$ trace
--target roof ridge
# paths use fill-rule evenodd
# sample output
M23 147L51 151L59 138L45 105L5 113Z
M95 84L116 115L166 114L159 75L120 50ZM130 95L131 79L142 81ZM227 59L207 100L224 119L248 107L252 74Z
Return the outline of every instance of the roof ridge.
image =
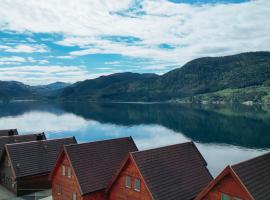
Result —
M45 140L29 141L17 143L6 144L6 146L19 145L21 145L31 143L39 143L37 142L41 143L43 143L47 142L45 143L52 141L56 141L60 140L71 139L75 137L66 137L64 138L51 139Z
M231 168L232 166L232 168L240 165L246 163L260 158L268 155L268 153L270 157L270 152L265 153L263 154L249 159L238 163L233 165L230 165Z
M39 132L41 133L33 133L21 135L17 135L3 136L0 137L0 141L2 138L6 138L19 137L31 136L35 135L46 134L43 132Z
M123 139L130 139L131 138L133 140L131 136L127 137L115 138L110 139L100 140L87 142L83 142L78 144L73 144L65 145L65 147L76 146L89 145L87 144L99 143L109 141L111 141Z
M130 154L133 154L131 155L138 153L150 151L161 149L166 148L170 148L171 147L189 144L194 144L193 141L188 141L190 142L187 142L175 144L163 146L149 149L138 151L130 152Z

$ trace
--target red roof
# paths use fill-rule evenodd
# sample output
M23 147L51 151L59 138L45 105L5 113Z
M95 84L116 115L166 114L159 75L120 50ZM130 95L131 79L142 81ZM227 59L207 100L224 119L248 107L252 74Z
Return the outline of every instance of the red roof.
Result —
M85 194L100 190L105 189L109 182L112 178L114 173L116 172L124 158L128 155L129 152L138 150L132 138L130 137L121 138L108 140L85 143L74 145L68 145L64 147L64 151L68 158L74 171L76 177L81 191L81 195L85 195Z
M154 200L189 200L194 198L212 179L212 177L207 168L207 164L193 142L187 142L189 143L178 144L149 150L130 153L130 157L135 163L146 185ZM110 185L110 188L117 177L117 175ZM121 169L117 172L120 173Z

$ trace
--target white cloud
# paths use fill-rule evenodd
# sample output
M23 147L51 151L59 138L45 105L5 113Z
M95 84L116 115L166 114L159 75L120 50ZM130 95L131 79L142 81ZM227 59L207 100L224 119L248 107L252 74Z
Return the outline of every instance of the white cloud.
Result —
M31 57L26 57L14 56L11 56L7 57L0 57L0 65L18 65L23 64L28 62L31 63L46 64L50 62L47 60L42 59L40 60L36 60L35 58Z
M53 113L37 111L26 112L25 114L13 117L8 117L0 118L0 126L4 128L16 127L17 128L22 132L49 132L70 131L74 131L80 129L81 129L87 126L87 121L73 114L67 113L57 115ZM29 126L29 124L35 124L35 126Z
M25 32L25 31L39 33L59 33L64 35L64 39L56 43L68 46L79 46L83 48L82 50L71 52L70 56L81 56L90 54L103 53L107 54L114 53L120 54L126 56L146 58L177 64L183 64L191 59L203 56L219 56L247 51L270 50L270 0L256 0L244 3L234 4L217 4L197 5L177 4L164 0L141 0L141 5L138 9L134 11L134 1L130 0L120 0L116 2L109 0L80 0L76 1L70 0L48 0L44 1L28 0L27 1L17 0L10 1L6 0L0 0L1 4L0 11L0 28L7 30L11 30ZM103 38L108 35L123 36L131 36L141 40L131 44L110 41ZM169 44L175 48L168 50L159 48L159 44ZM138 11L146 14L140 15L136 14ZM129 10L133 5L133 11Z
M14 53L36 53L36 52L40 53L47 52L49 51L47 47L44 45L40 45L20 44L13 47L11 46L0 46L0 48L4 49L4 51Z
M32 85L37 85L56 82L56 81L71 82L71 83L87 79L95 78L103 75L107 75L115 72L118 70L109 70L105 72L99 73L91 73L87 70L86 70L84 66L63 66L55 65L49 66L37 65L32 66L24 66L2 67L0 69L0 80L7 81L11 80L24 82L24 83Z

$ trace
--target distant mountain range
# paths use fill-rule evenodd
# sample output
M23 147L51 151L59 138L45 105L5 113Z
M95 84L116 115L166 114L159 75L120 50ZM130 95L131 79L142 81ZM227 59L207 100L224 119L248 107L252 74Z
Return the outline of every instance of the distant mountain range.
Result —
M218 57L208 57L196 59L189 62L180 68L171 71L162 75L151 74L123 73L118 73L89 80L82 81L71 85L63 83L56 83L44 86L28 86L18 82L0 82L0 97L17 98L27 98L31 97L40 98L47 98L61 100L78 100L101 101L133 102L138 101L169 101L192 102L243 102L247 101L258 102L270 102L270 52L250 52L230 56Z

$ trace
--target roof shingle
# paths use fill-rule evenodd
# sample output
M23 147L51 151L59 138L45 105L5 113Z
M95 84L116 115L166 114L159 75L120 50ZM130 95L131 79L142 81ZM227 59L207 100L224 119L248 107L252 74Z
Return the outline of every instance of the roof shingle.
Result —
M20 135L7 136L4 136L0 137L0 158L2 158L2 155L4 151L5 147L6 144L10 144L17 143L33 141L44 140L46 140L46 137L44 133L40 133L36 134Z
M207 164L193 142L186 143L168 146L144 151L140 151L131 153L154 199L155 200L189 200L194 198L212 179L212 177L207 168Z
M121 138L101 141L85 143L75 145L71 145L65 146L65 151L67 153L81 189L81 195L100 190L105 189L107 185L112 178L114 174L117 170L121 163L128 154L130 152L138 150L132 138L130 136L125 138Z
M3 136L18 135L18 133L17 129L8 129L6 130L0 130L0 137Z
M232 168L237 175L248 190L255 200L269 200L270 198L270 153L263 155L252 159L232 166Z
M59 152L63 147L63 145L76 144L76 138L72 137L70 138L66 138L50 140L46 140L27 142L11 144L6 144L5 148L8 153L11 162L15 173L15 178L19 178L39 174L46 173L50 173L53 167Z

